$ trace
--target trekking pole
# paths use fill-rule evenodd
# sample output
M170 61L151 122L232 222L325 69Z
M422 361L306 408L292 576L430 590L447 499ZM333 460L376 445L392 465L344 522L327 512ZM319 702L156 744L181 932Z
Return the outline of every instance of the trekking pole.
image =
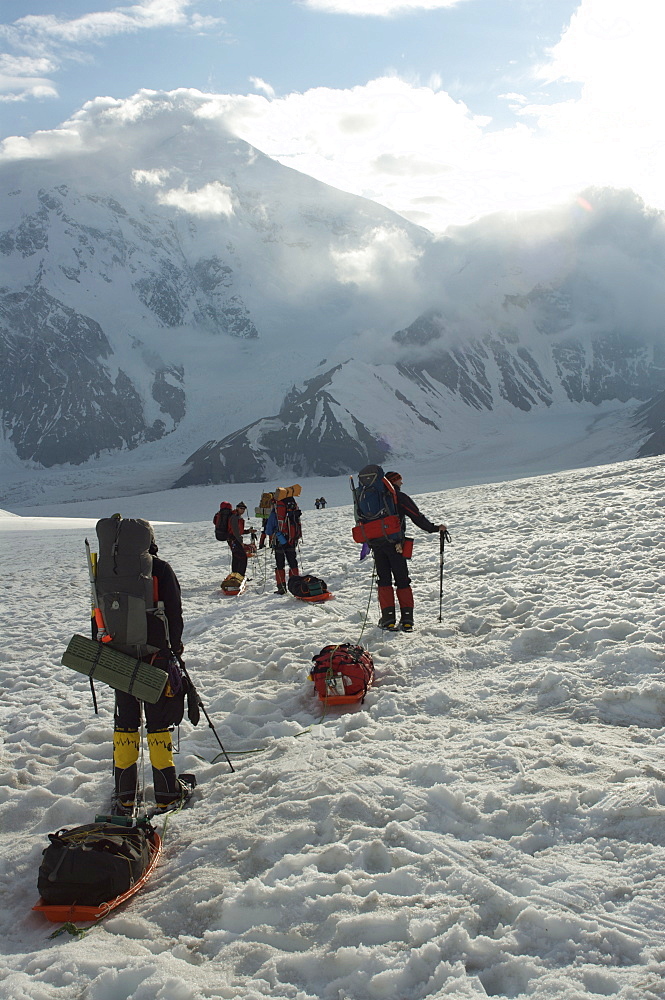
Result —
M223 745L211 720L200 697L198 691L192 682L181 656L177 655L176 657L180 665L184 675L191 688L195 692L197 705L203 713L219 745L230 768L230 772L236 772Z
M447 530L440 532L440 552L439 595L439 615L438 622L442 623L442 608L443 586L443 577L444 555L445 543L446 541L450 542L451 540L450 536Z

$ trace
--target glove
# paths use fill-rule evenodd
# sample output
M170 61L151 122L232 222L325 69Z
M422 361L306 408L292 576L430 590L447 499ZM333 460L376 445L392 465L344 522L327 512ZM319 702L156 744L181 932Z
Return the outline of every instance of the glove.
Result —
M187 702L187 715L192 726L196 727L200 720L200 698L194 684L190 682L188 685L186 694Z

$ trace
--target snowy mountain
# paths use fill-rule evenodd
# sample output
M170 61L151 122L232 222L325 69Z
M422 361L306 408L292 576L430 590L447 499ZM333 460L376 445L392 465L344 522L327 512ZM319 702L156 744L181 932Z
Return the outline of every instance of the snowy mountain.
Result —
M584 455L585 463L658 452L665 433L656 401L664 387L665 228L663 218L627 192L590 191L575 205L517 218L491 217L437 239L374 203L334 190L271 160L228 132L221 110L206 96L185 91L170 95L146 93L126 102L93 101L62 129L8 150L0 164L2 285L0 289L0 349L5 465L15 477L27 468L80 465L131 468L126 454L155 467L155 487L168 474L172 485L262 481L281 474L335 475L387 456L453 463L479 440L501 434L504 449L536 414L549 413L551 422L579 418L578 436L612 411L619 427L615 451ZM562 442L555 467L566 467L566 445Z
M202 102L190 97L160 101L153 95L135 120L120 120L117 107L89 109L72 127L80 141L70 150L4 161L0 168L2 203L0 315L3 418L6 436L20 461L48 466L82 462L108 451L132 448L183 430L177 447L186 455L188 437L199 442L210 424L226 432L234 430L255 413L256 399L248 399L248 383L254 370L262 381L261 394L276 401L321 358L327 339L340 340L377 321L387 329L395 306L384 301L381 281L354 282L349 275L366 267L365 254L382 268L384 278L401 288L405 253L415 262L430 238L425 232L372 203L336 191L276 163L199 114ZM414 307L404 304L401 315L408 316Z

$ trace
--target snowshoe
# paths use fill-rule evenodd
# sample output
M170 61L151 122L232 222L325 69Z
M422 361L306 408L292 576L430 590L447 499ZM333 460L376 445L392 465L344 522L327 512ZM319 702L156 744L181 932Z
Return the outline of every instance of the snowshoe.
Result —
M128 800L127 795L122 795L115 791L111 797L110 816L130 817L134 814L135 808L135 802ZM138 794L138 812L142 813L143 798L141 793Z
M163 801L156 804L150 815L151 819L165 813L178 810L184 807L191 799L193 792L197 785L196 775L185 773L178 776L176 780L179 787L178 790L170 801Z

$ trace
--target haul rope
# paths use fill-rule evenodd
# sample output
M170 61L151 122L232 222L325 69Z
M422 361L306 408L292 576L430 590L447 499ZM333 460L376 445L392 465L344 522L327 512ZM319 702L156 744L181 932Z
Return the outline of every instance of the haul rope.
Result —
M376 572L376 566L374 562L372 573L369 592L367 605L361 631L356 645L360 645L360 641L366 628L369 615L369 609L373 591Z

